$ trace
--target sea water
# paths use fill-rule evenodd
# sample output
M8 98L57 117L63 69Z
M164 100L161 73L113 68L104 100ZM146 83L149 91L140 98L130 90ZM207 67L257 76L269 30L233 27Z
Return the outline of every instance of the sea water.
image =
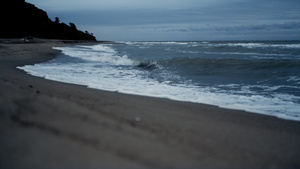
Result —
M80 45L69 47L54 47L63 52L54 59L44 63L19 67L32 75L52 80L83 85L92 88L131 94L150 96L176 100L210 104L226 108L237 109L274 116L281 118L300 121L300 41L229 41L207 42L202 41L198 42L123 42L115 44Z

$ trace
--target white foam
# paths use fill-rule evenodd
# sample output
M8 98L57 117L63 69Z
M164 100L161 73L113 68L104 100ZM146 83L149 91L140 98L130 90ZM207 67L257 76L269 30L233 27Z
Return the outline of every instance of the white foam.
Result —
M85 45L77 45L84 48L86 48L91 49L95 51L101 52L116 53L116 51L112 48L108 46L100 45L92 45L94 46L88 45L89 46Z
M259 43L248 43L244 42L246 43L231 43L221 44L221 46L225 46L229 45L227 46L237 47L254 48L279 48L277 47L282 48L296 48L294 49L300 48L300 43L298 44L275 44Z
M62 48L56 47L53 49L57 49L62 50L62 53L69 56L82 59L83 60L97 62L100 64L122 65L134 65L135 63L133 60L129 59L127 55L119 56L118 56L116 51L110 47L101 45L96 45L92 46L78 46L82 48L66 47Z
M300 48L300 44L271 44L270 47L275 47L288 48Z
M261 47L264 45L261 43L229 43L226 45L231 46L238 46L250 48Z
M296 76L291 76L286 80L288 81L292 81L296 83L296 84L300 84L300 78ZM299 88L300 90L300 85Z

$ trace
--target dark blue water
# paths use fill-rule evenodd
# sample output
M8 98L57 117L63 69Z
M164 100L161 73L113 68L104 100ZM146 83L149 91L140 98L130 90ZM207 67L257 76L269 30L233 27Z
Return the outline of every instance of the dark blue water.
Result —
M113 46L122 55L126 55L130 58L141 61L141 66L150 71L150 77L162 82L168 80L174 83L191 83L198 86L213 86L222 89L226 89L225 85L235 86L233 90L238 90L235 92L241 92L236 88L241 88L245 86L252 86L249 88L253 94L259 93L266 95L271 95L275 92L282 94L289 94L300 97L300 42L292 41L286 41L250 42L225 42L135 42ZM167 71L172 72L169 78L162 74ZM172 75L178 75L179 77L172 78Z
M32 74L54 80L86 85L93 88L136 94L168 98L178 100L207 103L229 108L239 109L295 120L300 120L300 41L220 41L216 42L125 42L118 44L113 44L89 46L79 46L58 48L64 52L61 56L49 62L32 66L26 66L21 68Z

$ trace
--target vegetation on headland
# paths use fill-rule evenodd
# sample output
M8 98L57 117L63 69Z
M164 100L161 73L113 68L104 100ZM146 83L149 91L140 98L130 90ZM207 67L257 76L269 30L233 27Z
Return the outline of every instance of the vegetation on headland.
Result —
M0 38L15 38L32 37L50 39L80 40L96 40L92 33L85 31L85 32L78 30L75 24L71 22L69 24L61 23L58 17L55 18L55 21L52 21L48 16L46 12L36 7L32 4L25 2L25 0L5 0L0 2L0 18L1 16Z

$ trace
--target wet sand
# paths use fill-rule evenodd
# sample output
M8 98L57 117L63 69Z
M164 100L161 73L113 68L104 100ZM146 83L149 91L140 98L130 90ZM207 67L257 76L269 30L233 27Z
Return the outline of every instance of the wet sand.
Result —
M284 120L274 117L234 110L219 108L215 106L147 97L123 94L92 89L83 86L51 81L28 75L15 67L19 66L43 62L53 58L61 52L51 47L74 45L73 43L53 40L40 40L29 43L19 42L15 39L10 41L1 41L0 46L0 168L300 168L300 122Z

